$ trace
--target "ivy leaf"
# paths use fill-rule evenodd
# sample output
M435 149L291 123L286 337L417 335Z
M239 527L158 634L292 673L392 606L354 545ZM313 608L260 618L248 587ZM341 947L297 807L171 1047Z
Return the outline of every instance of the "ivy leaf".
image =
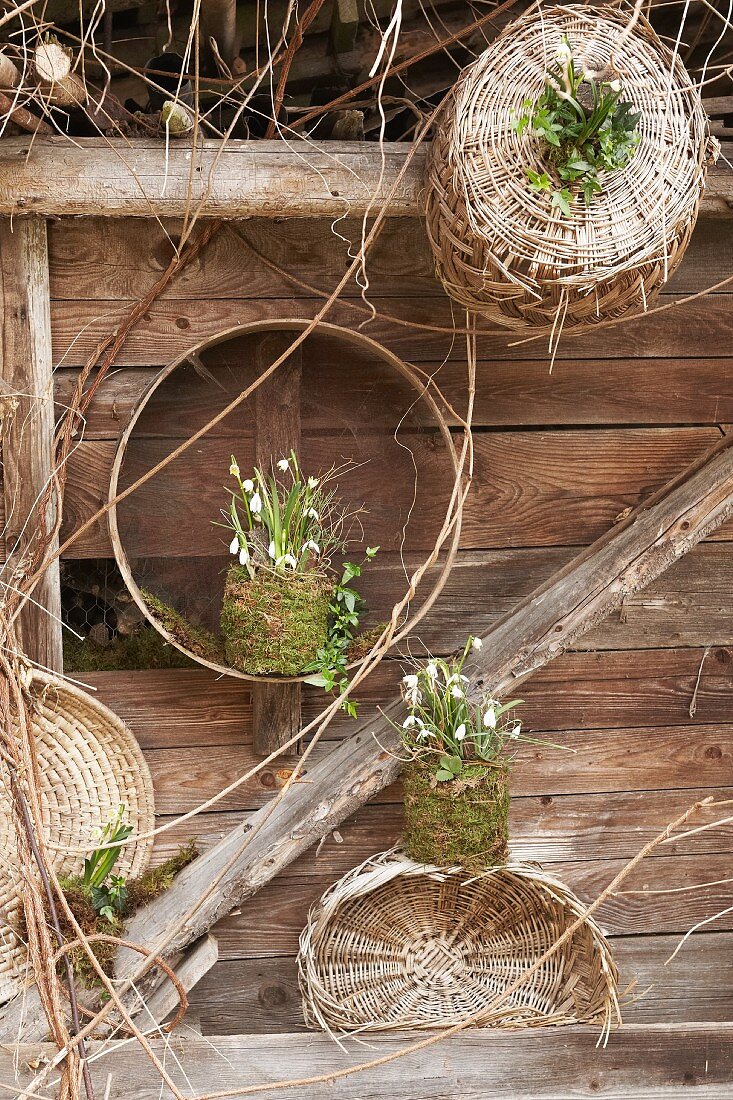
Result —
M572 194L566 189L552 191L552 207L559 209L564 215L569 217L571 213L570 203L574 200Z

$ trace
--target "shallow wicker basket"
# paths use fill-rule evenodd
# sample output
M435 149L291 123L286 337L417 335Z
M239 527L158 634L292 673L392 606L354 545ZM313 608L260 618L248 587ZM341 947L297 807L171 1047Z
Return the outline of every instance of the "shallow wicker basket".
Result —
M531 969L540 957L583 912L585 908L561 882L528 865L510 864L471 876L459 868L444 869L418 864L390 851L366 862L335 883L312 909L300 938L299 977L306 1023L334 1034L410 1028L442 1028L471 1019L472 1025L521 1028L598 1021L606 1033L620 1018L617 990L618 975L607 941L594 921L586 918L569 940L533 972L506 1000L498 1000L511 983Z
M45 837L56 873L67 875L81 871L84 856L54 850L53 845L64 847L87 846L95 828L104 826L122 803L126 806L126 818L137 833L149 833L154 821L153 792L150 773L134 736L114 713L70 682L36 671L28 680L34 700L33 732L36 741L42 785L41 792ZM22 885L14 873L12 856L0 864L0 1003L6 1001L31 980L25 947L16 931L21 910ZM152 840L125 845L117 866L130 878L142 874L148 863ZM14 846L7 772L1 764L2 789L0 793L0 851L12 853Z
M679 264L695 223L706 174L706 158L713 153L701 99L683 66L642 17L626 40L620 41L631 14L628 8L557 7L534 9L508 27L475 62L465 69L441 111L428 160L426 224L439 275L447 292L467 309L513 329L531 325L549 331L581 329L631 311L642 311ZM553 208L550 193L533 191L524 170L545 171L542 142L530 133L517 134L514 123L522 115L524 100L537 101L564 35L569 41L575 58L598 73L611 61L621 76L624 95L640 113L640 144L623 170L601 174L602 189L587 206L581 195L573 204L570 217Z

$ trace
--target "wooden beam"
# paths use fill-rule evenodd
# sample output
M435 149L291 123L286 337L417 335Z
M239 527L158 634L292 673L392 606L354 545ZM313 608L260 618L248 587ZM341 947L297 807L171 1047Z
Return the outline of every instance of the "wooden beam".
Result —
M258 387L255 396L255 447L257 464L260 469L267 470L282 457L287 457L293 450L300 458L302 349L300 347L274 374ZM301 682L287 683L261 682L253 685L253 746L256 754L265 757L291 740L301 727ZM263 372L292 344L292 334L272 332L258 341L256 356L258 372Z
M34 217L12 223L6 219L0 220L0 290L4 319L0 339L0 376L17 405L12 415L3 418L2 431L4 479L5 541L10 557L1 579L13 584L13 568L21 565L23 552L36 534L39 518L36 501L51 477L54 415L47 232L45 219ZM32 595L37 604L28 604L20 617L20 638L28 657L52 670L62 670L62 653L59 560L54 561ZM46 524L53 522L49 514Z
M350 1042L345 1050L323 1033L195 1037L180 1035L174 1040L153 1038L151 1044L185 1095L200 1095L251 1088L257 1096L274 1096L282 1100L320 1100L337 1095L341 1100L393 1100L448 1100L452 1097L491 1097L497 1100L553 1100L570 1092L577 1098L602 1096L607 1100L632 1097L642 1100L683 1100L722 1100L730 1095L730 1069L733 1059L733 1023L632 1024L613 1033L607 1046L598 1048L598 1028L580 1026L523 1031L471 1030L375 1068L334 1080L334 1075L356 1065L398 1052L416 1041L415 1033L392 1033L370 1036L368 1046ZM90 1045L89 1058L96 1094L111 1100L169 1100L171 1093L161 1085L158 1072L135 1044L124 1041ZM42 1065L54 1058L57 1048L49 1044L21 1046L17 1057L10 1050L0 1053L0 1080L27 1086ZM277 1087L276 1083L312 1076L323 1077L321 1083L303 1087ZM55 1083L42 1095L58 1096Z
M61 138L5 138L0 146L0 215L22 214L157 217L185 216L202 201L201 215L215 218L353 216L380 210L411 148L410 143L385 143L383 172L379 145L360 142L298 142L229 140L222 154L218 140L202 141L193 152L188 142L174 144L166 151L162 142L139 138L120 142L78 137L73 143ZM420 148L386 209L389 216L422 216L426 148ZM701 209L703 214L730 215L733 210L733 173L722 162L710 170Z

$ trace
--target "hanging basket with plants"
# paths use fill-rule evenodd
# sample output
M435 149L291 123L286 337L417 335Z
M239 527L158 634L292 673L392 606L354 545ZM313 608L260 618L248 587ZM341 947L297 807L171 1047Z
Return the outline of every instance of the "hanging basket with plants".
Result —
M460 658L446 661L434 658L420 664L402 678L402 695L408 710L400 731L408 757L402 772L405 811L404 844L407 855L424 864L459 865L470 871L478 871L504 863L508 855L509 778L511 761L508 749L520 742L541 743L524 735L514 712L521 700L501 702L487 693L476 699L470 699L470 682L463 670L470 651L481 646L479 638L469 638Z
M444 1028L471 1020L471 1025L517 1028L599 1022L604 1036L621 1019L618 998L618 974L606 939L593 919L583 916L585 907L563 883L533 866L512 863L475 874L456 867L444 868L416 863L397 852L388 852L366 861L334 884L312 908L300 939L299 980L306 1023L334 1034L412 1028ZM576 921L578 926L553 953L543 956Z
M514 330L529 325L551 333L582 329L629 312L643 311L679 264L695 223L709 159L715 153L701 99L676 52L662 43L644 17L634 20L631 8L621 7L538 6L510 25L462 75L440 111L428 161L426 224L438 275L448 293L468 310Z
M294 451L276 462L270 472L255 468L251 477L244 479L234 456L229 470L236 483L228 508L222 511L224 526L231 534L230 553L238 559L228 568L221 613L221 629L226 659L232 668L251 675L307 676L308 680L331 690L342 682L364 603L350 584L364 565L344 562L339 573L334 571L332 558L347 551L350 522L356 517L340 502L334 485L339 472L336 468L318 476L303 474ZM372 559L379 548L366 548L365 561Z

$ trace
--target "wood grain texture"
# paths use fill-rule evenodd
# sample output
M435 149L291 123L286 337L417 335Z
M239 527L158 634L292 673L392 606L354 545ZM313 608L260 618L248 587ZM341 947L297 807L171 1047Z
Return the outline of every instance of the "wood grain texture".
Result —
M636 983L630 996L623 999L622 1009L625 1028L640 1023L686 1024L690 1022L728 1022L733 1011L733 932L714 934L697 933L669 966L664 964L679 943L679 937L658 935L617 937L612 940L613 955L620 971L620 989L625 990L632 982ZM293 954L260 959L234 958L221 960L199 984L191 995L192 1010L199 1014L204 1034L275 1033L305 1031L295 958Z
M546 359L531 360L481 361L477 364L477 388L473 421L476 428L579 426L641 426L714 425L733 422L733 395L729 384L730 358L617 359L606 370L597 370L597 360L557 360L550 375ZM354 353L350 359L356 369L344 370L343 357L321 345L315 355L308 347L306 358L318 373L320 391L330 395L326 407L313 401L302 409L303 424L308 434L329 426L334 416L346 421L358 414L372 425L394 426L404 388L376 364ZM159 367L132 367L111 374L92 402L85 430L85 439L116 439L128 421L135 403ZM208 421L221 409L221 394L201 386L190 386L180 377L175 401L165 401L165 427L172 437L178 437ZM456 411L465 412L466 370L462 363L449 362L436 373L436 382ZM77 375L75 368L58 368L55 375L58 412L69 401ZM142 421L135 431L141 435L157 435L155 424ZM436 364L413 360L415 367L433 373ZM226 422L217 427L216 434L233 436ZM448 413L450 424L457 426L457 418Z
M464 512L461 545L465 549L510 546L547 546L587 544L607 530L625 510L636 505L721 439L717 428L683 428L675 429L616 429L482 433L476 435L474 480ZM405 538L407 552L431 548L443 517L452 484L444 447L433 431L399 436L410 452L385 436L317 436L303 440L303 460L311 470L327 469L335 461L352 460L366 465L339 480L343 499L368 503L363 522L365 543L391 551L399 550L404 526L413 507L414 460L418 468L416 521L408 525ZM213 558L209 566L218 575L226 561L226 540L213 524L223 501L221 487L230 463L231 439L204 439L144 485L118 508L118 525L129 558L197 556ZM100 508L114 457L114 445L103 440L80 443L70 462L62 538L67 537ZM143 438L130 443L123 471L123 487L170 453L181 440ZM67 551L67 557L110 557L111 551L105 516ZM243 470L253 461L242 439L238 457Z
M703 347L708 357L728 357L733 335L733 315L728 294L715 294L690 302L682 302L660 314L638 317L593 333L561 339L559 359L610 359L639 357L699 359ZM158 301L130 334L117 358L118 366L146 366L170 362L198 343L236 324L269 318L312 318L323 304L323 298L286 297L256 300L210 299L203 311L199 301ZM445 299L397 298L381 303L376 299L377 314L364 331L404 358L438 364L446 360L465 360L464 341L453 338L454 316ZM52 301L52 325L55 365L81 366L100 341L129 310L129 305L93 299L82 301ZM517 342L517 334L496 329L479 332L478 351L480 359L535 360L548 355L545 338ZM361 323L367 315L344 298L330 310L326 320L348 327ZM660 294L658 305L678 303L679 295ZM445 332L429 332L400 322L442 327Z
M181 1088L189 1088L195 1095L324 1075L324 1083L306 1088L279 1088L276 1094L284 1100L391 1100L456 1100L486 1100L487 1096L518 1100L568 1100L567 1085L558 1082L572 1082L572 1095L579 1100L601 1095L607 1100L680 1100L691 1096L697 1100L728 1100L733 1054L733 1026L717 1023L631 1025L613 1034L607 1048L597 1048L598 1029L584 1026L514 1033L471 1031L368 1071L328 1082L328 1074L401 1050L415 1039L408 1032L371 1037L368 1049L352 1042L344 1052L330 1036L318 1033L259 1036L174 1037L175 1063L167 1047L171 1039L152 1039L151 1044ZM127 1042L111 1043L103 1058L95 1058L95 1043L89 1046L95 1088L109 1100L170 1100L171 1093L161 1085L157 1069ZM17 1066L10 1051L0 1056L1 1080L26 1085L36 1071L27 1069L53 1057L51 1044L23 1046Z
M48 138L31 143L26 137L4 141L0 166L0 215L22 214L163 217L184 216L193 206L205 217L240 218L252 216L357 216L384 205L409 152L410 144L387 143L380 149L360 143L297 143L229 140L221 155L220 142L205 139L192 153L189 143L173 143L167 157L160 143L144 139L126 140L116 148L114 142L81 138L72 145L61 138ZM389 215L418 216L422 213L426 147L416 152L386 211ZM728 214L733 197L731 174L724 166L711 168L701 206L705 213ZM380 152L386 167L382 173Z
M165 288L162 297L171 300L187 299L297 297L306 293L286 275L290 274L323 292L330 292L361 243L362 219L342 218L335 229L329 219L253 219L223 226L202 255L189 265ZM182 222L114 218L54 221L49 228L51 291L52 299L104 299L117 302L136 299L142 285L152 284L167 267L182 227ZM368 298L443 296L443 291L434 276L433 258L422 221L411 218L389 218L369 250L367 260ZM698 221L683 261L667 286L676 292L698 292L733 274L733 222L703 218ZM361 294L353 280L343 292L346 296ZM267 260L286 274L276 273Z
M4 537L10 556L4 579L11 584L28 572L22 564L25 551L32 546L41 527L51 532L54 522L53 504L44 515L37 504L51 477L54 421L49 285L46 225L42 218L32 218L13 225L6 219L0 219L0 294L3 316L0 340L0 377L17 404L14 413L2 418ZM60 671L63 665L60 614L59 560L54 561L36 587L19 620L19 638L28 657L49 669ZM51 539L49 554L56 549L58 542Z

